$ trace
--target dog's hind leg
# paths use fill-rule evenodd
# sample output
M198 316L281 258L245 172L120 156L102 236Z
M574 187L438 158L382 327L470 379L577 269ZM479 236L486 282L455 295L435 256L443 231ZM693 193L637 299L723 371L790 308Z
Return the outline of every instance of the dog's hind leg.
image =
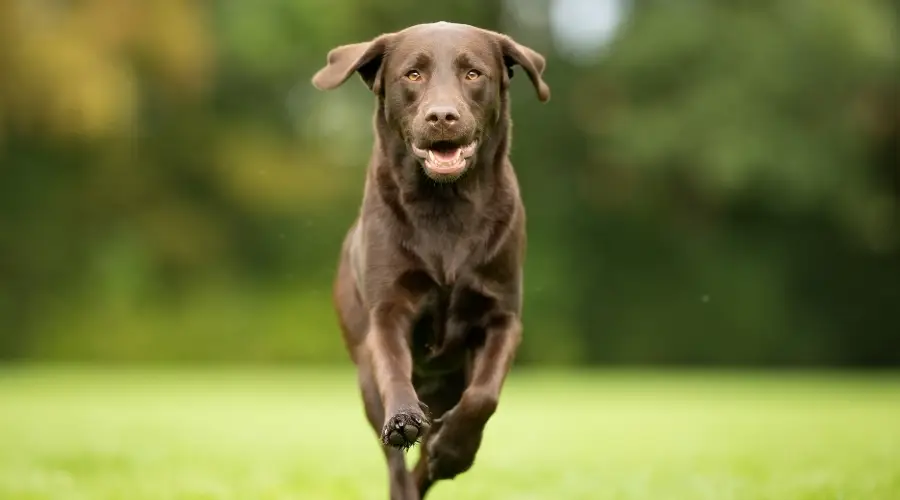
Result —
M432 412L432 417L441 417L450 409L458 403L466 386L466 373L461 370L428 379L418 379L416 387L423 401L427 403ZM420 447L420 458L413 469L412 474L420 499L424 498L427 493L439 478L433 478L429 469L430 443L436 432L440 431L440 423L433 425L422 439Z
M427 439L430 435L426 435L426 439L423 439L420 449L420 457L411 474L415 485L419 500L424 499L430 488L434 485L434 481L430 477L428 469L428 444Z
M391 500L420 500L419 494L409 472L406 467L405 461L404 452L395 448L383 447L387 462L389 471L390 489L390 496Z

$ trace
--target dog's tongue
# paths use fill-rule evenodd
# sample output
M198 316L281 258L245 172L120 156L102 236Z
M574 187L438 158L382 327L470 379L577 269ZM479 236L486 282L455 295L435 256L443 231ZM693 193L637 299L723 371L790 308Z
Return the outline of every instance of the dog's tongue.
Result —
M460 148L452 148L454 149L440 150L434 150L433 154L436 159L443 162L447 162L455 160L460 152Z

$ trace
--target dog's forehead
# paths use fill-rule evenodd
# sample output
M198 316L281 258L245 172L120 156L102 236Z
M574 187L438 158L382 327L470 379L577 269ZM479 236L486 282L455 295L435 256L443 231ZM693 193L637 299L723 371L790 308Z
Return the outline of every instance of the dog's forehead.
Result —
M469 25L445 22L440 22L414 25L398 33L392 49L393 54L402 57L411 53L422 53L436 55L443 53L467 53L484 58L489 58L494 54L495 42L487 31Z

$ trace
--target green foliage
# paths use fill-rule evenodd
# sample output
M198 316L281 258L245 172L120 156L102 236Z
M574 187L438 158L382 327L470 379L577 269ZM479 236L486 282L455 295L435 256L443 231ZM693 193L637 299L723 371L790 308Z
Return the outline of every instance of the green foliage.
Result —
M329 49L418 22L445 19L506 31L546 55L553 99L542 106L520 72L513 81L515 132L513 156L528 209L529 241L523 362L596 363L889 364L900 362L900 350L887 349L900 325L892 309L900 301L897 158L898 24L895 1L633 2L613 42L590 61L569 60L542 16L553 2L475 1L448 4L294 1L186 3L179 0L60 2L11 1L0 4L0 346L0 358L88 359L102 361L346 362L330 303L330 284L342 235L357 211L371 138L372 96L356 78L331 93L316 92L308 82Z
M673 171L689 180L705 198L726 200L756 189L766 190L774 208L816 208L852 219L865 216L891 217L891 213L866 211L865 205L889 195L890 186L879 184L876 173L859 165L865 161L867 114L878 113L885 102L865 102L866 94L890 83L899 62L894 20L884 2L797 2L763 1L744 7L723 7L707 1L686 9L676 4L636 12L627 35L610 50L610 59L601 67L609 85L621 91L620 100L612 106L603 128L609 131L609 157L629 168ZM887 220L877 226L887 233Z

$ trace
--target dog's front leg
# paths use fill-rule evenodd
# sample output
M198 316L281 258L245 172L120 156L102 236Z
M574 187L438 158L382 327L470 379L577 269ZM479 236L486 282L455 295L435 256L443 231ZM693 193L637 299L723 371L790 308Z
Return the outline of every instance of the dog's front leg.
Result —
M439 424L433 437L428 444L428 472L430 481L452 478L470 468L480 445L484 428L496 410L504 382L512 364L522 336L522 327L518 316L508 314L495 319L486 330L485 343L474 352L470 381L459 402L434 423Z
M381 435L381 439L384 445L399 449L407 449L416 443L429 428L429 421L426 415L427 409L419 400L412 383L412 359L410 347L411 324L415 309L413 301L383 303L375 307L370 315L370 328L365 341L376 384L384 410L385 420Z

